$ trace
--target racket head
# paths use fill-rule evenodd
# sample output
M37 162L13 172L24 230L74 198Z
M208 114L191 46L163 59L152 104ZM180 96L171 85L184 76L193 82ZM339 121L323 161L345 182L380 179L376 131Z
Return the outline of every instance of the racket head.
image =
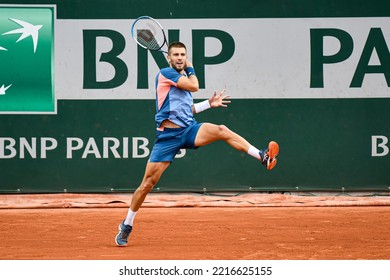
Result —
M149 16L142 16L137 18L132 25L131 30L132 36L136 43L142 47L149 50L157 51L161 51L162 47L167 43L166 37L163 28L159 22L153 18Z

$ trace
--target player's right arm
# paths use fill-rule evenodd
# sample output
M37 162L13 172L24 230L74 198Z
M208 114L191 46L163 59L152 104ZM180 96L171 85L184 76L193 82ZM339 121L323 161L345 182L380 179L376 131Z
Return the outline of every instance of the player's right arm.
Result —
M187 61L186 64L186 69L184 70L187 74L187 76L184 76L180 77L177 83L177 87L191 92L195 92L199 90L199 82L195 74L190 72L193 72L193 66L191 62Z

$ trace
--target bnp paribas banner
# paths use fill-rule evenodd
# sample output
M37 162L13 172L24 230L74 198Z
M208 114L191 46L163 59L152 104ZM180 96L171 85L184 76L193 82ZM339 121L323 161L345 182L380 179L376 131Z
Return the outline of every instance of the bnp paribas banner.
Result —
M35 4L24 5L8 3L0 4L0 192L100 192L133 191L139 184L154 141L155 77L160 68L168 66L163 52L148 52L133 41L130 29L134 19L148 12L162 24L170 42L179 40L185 43L200 82L200 91L194 94L195 99L206 99L216 90L226 89L232 100L228 108L209 110L196 116L198 121L225 124L261 149L271 140L279 141L281 149L277 168L269 172L251 157L235 151L224 143L218 143L193 151L181 151L154 191L315 191L390 190L390 142L390 6L385 0L373 5L350 8L344 1L330 1L326 5L319 1L290 1L288 10L273 3L253 3L249 0L208 3L200 0L198 11L189 4L169 0L160 8L161 1L156 1L156 7L150 10L150 3L117 0L109 4L104 1L55 1L49 5ZM206 3L210 8L206 13L201 5Z
M187 43L190 57L194 62L202 89L196 96L207 99L211 90L223 87L229 90L233 98L289 98L373 98L390 97L390 68L388 43L390 39L390 16L389 18L273 19L232 19L228 21L220 19L161 19L160 22L171 34L169 41L180 40ZM62 47L56 49L57 73L56 87L59 99L137 99L154 98L153 90L155 73L166 64L163 53L148 54L137 48L131 37L130 30L132 19L104 21L98 20L71 20L57 21L57 44Z

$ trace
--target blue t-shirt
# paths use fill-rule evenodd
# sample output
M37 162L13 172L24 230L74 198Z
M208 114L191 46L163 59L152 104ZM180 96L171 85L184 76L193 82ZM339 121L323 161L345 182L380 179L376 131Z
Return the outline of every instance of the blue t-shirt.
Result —
M180 89L177 86L177 82L182 75L173 68L168 67L160 70L156 77L155 83L156 85L156 110L157 112L155 116L157 127L161 126L162 121L168 119L179 126L184 127L191 125L194 121L192 110L193 100L192 93L186 90Z

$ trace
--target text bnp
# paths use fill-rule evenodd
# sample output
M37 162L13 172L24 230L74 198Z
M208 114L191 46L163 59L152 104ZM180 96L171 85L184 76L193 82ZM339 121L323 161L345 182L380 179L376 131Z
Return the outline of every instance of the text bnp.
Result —
M126 51L126 39L119 31L105 29L99 30L83 30L84 65L83 86L84 89L109 89L118 87L125 83L129 76L129 72L127 63L133 63L124 60L120 57L122 53ZM223 63L229 60L233 55L235 51L235 42L232 36L228 33L224 31L215 29L209 30L192 30L192 57L194 66L196 70L200 88L205 88L205 69L207 65L214 65ZM137 53L137 89L147 89L149 76L148 65L148 51L138 46ZM98 68L102 64L109 64L114 71L113 76L109 79L103 80L99 80L97 76ZM218 40L221 44L221 49L219 53L212 56L206 55L207 45L206 41L211 39ZM162 52L149 52L160 69L169 65L168 64L164 55ZM109 51L101 52L97 51L99 42L103 39L107 40L111 42L112 47ZM179 41L180 30L168 30L168 42Z

